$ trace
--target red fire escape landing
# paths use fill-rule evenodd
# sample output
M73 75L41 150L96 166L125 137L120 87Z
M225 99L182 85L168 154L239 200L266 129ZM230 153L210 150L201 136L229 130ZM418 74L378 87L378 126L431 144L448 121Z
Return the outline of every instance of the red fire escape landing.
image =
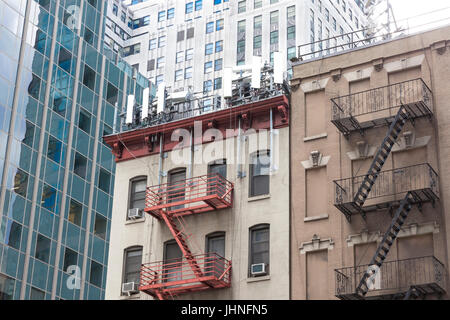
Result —
M181 220L184 216L233 207L233 193L234 185L219 174L212 174L160 185L147 188L145 211L154 217L165 222L181 250L184 258L143 264L141 268L141 276L139 290L147 293L158 299L166 299L180 294L211 289L230 287L231 283L231 262L215 253L208 253L197 255L193 255L187 243L187 238Z

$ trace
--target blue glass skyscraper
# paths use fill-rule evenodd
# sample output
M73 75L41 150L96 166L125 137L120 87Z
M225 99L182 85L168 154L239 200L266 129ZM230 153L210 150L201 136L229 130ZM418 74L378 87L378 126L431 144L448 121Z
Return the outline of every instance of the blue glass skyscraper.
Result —
M102 45L107 0L0 0L0 271L0 299L100 299L104 297L115 164L109 147L103 143L102 137L119 129L119 117L128 94L134 93L138 102L143 89L149 85L147 80Z

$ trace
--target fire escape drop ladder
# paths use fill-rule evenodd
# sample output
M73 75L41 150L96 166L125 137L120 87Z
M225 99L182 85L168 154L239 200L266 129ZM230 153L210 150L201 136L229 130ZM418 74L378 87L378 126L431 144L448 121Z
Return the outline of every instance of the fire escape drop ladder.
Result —
M409 113L406 106L402 104L397 113L381 145L376 154L368 172L358 190L354 198L354 202L358 205L362 216L365 217L365 213L362 208L379 174L407 120L410 119ZM399 207L395 213L390 225L383 237L381 242L376 251L369 265L371 267L375 265L378 268L380 268L397 236L412 207L414 199L412 194L409 191L401 202ZM364 274L356 289L356 293L363 298L369 290L368 282L370 277L375 274L376 270L369 268Z

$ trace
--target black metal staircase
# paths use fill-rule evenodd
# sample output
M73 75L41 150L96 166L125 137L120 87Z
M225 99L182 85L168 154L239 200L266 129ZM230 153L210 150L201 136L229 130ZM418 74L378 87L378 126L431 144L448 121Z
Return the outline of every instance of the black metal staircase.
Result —
M412 207L412 204L414 200L411 193L409 191L401 202L399 207L396 212L388 229L384 235L382 240L375 253L369 265L370 266L374 265L380 268L390 250L390 249L394 242ZM365 272L356 290L357 293L363 296L369 291L368 280L376 271L370 268L367 272Z
M385 138L384 139L373 160L369 170L358 190L354 198L354 202L358 204L362 212L362 207L378 176L378 175L382 168L392 149L392 148L409 117L406 107L403 104L399 109L396 116L390 126Z

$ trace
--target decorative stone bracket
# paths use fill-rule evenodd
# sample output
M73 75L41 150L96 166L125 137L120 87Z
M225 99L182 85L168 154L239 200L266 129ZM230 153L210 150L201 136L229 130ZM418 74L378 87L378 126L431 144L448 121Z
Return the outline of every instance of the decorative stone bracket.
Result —
M326 249L331 250L334 248L334 243L332 239L330 238L321 240L320 237L315 234L314 234L311 240L311 241L306 242L302 242L299 248L300 252L300 254L304 254L308 252L317 251Z
M307 169L322 167L327 165L331 157L332 156L323 156L320 151L312 151L309 156L309 160L303 161L301 162L304 168Z
M123 146L122 142L118 141L120 142L116 142L113 144L112 153L119 159L121 159L123 154L123 150L124 146Z

